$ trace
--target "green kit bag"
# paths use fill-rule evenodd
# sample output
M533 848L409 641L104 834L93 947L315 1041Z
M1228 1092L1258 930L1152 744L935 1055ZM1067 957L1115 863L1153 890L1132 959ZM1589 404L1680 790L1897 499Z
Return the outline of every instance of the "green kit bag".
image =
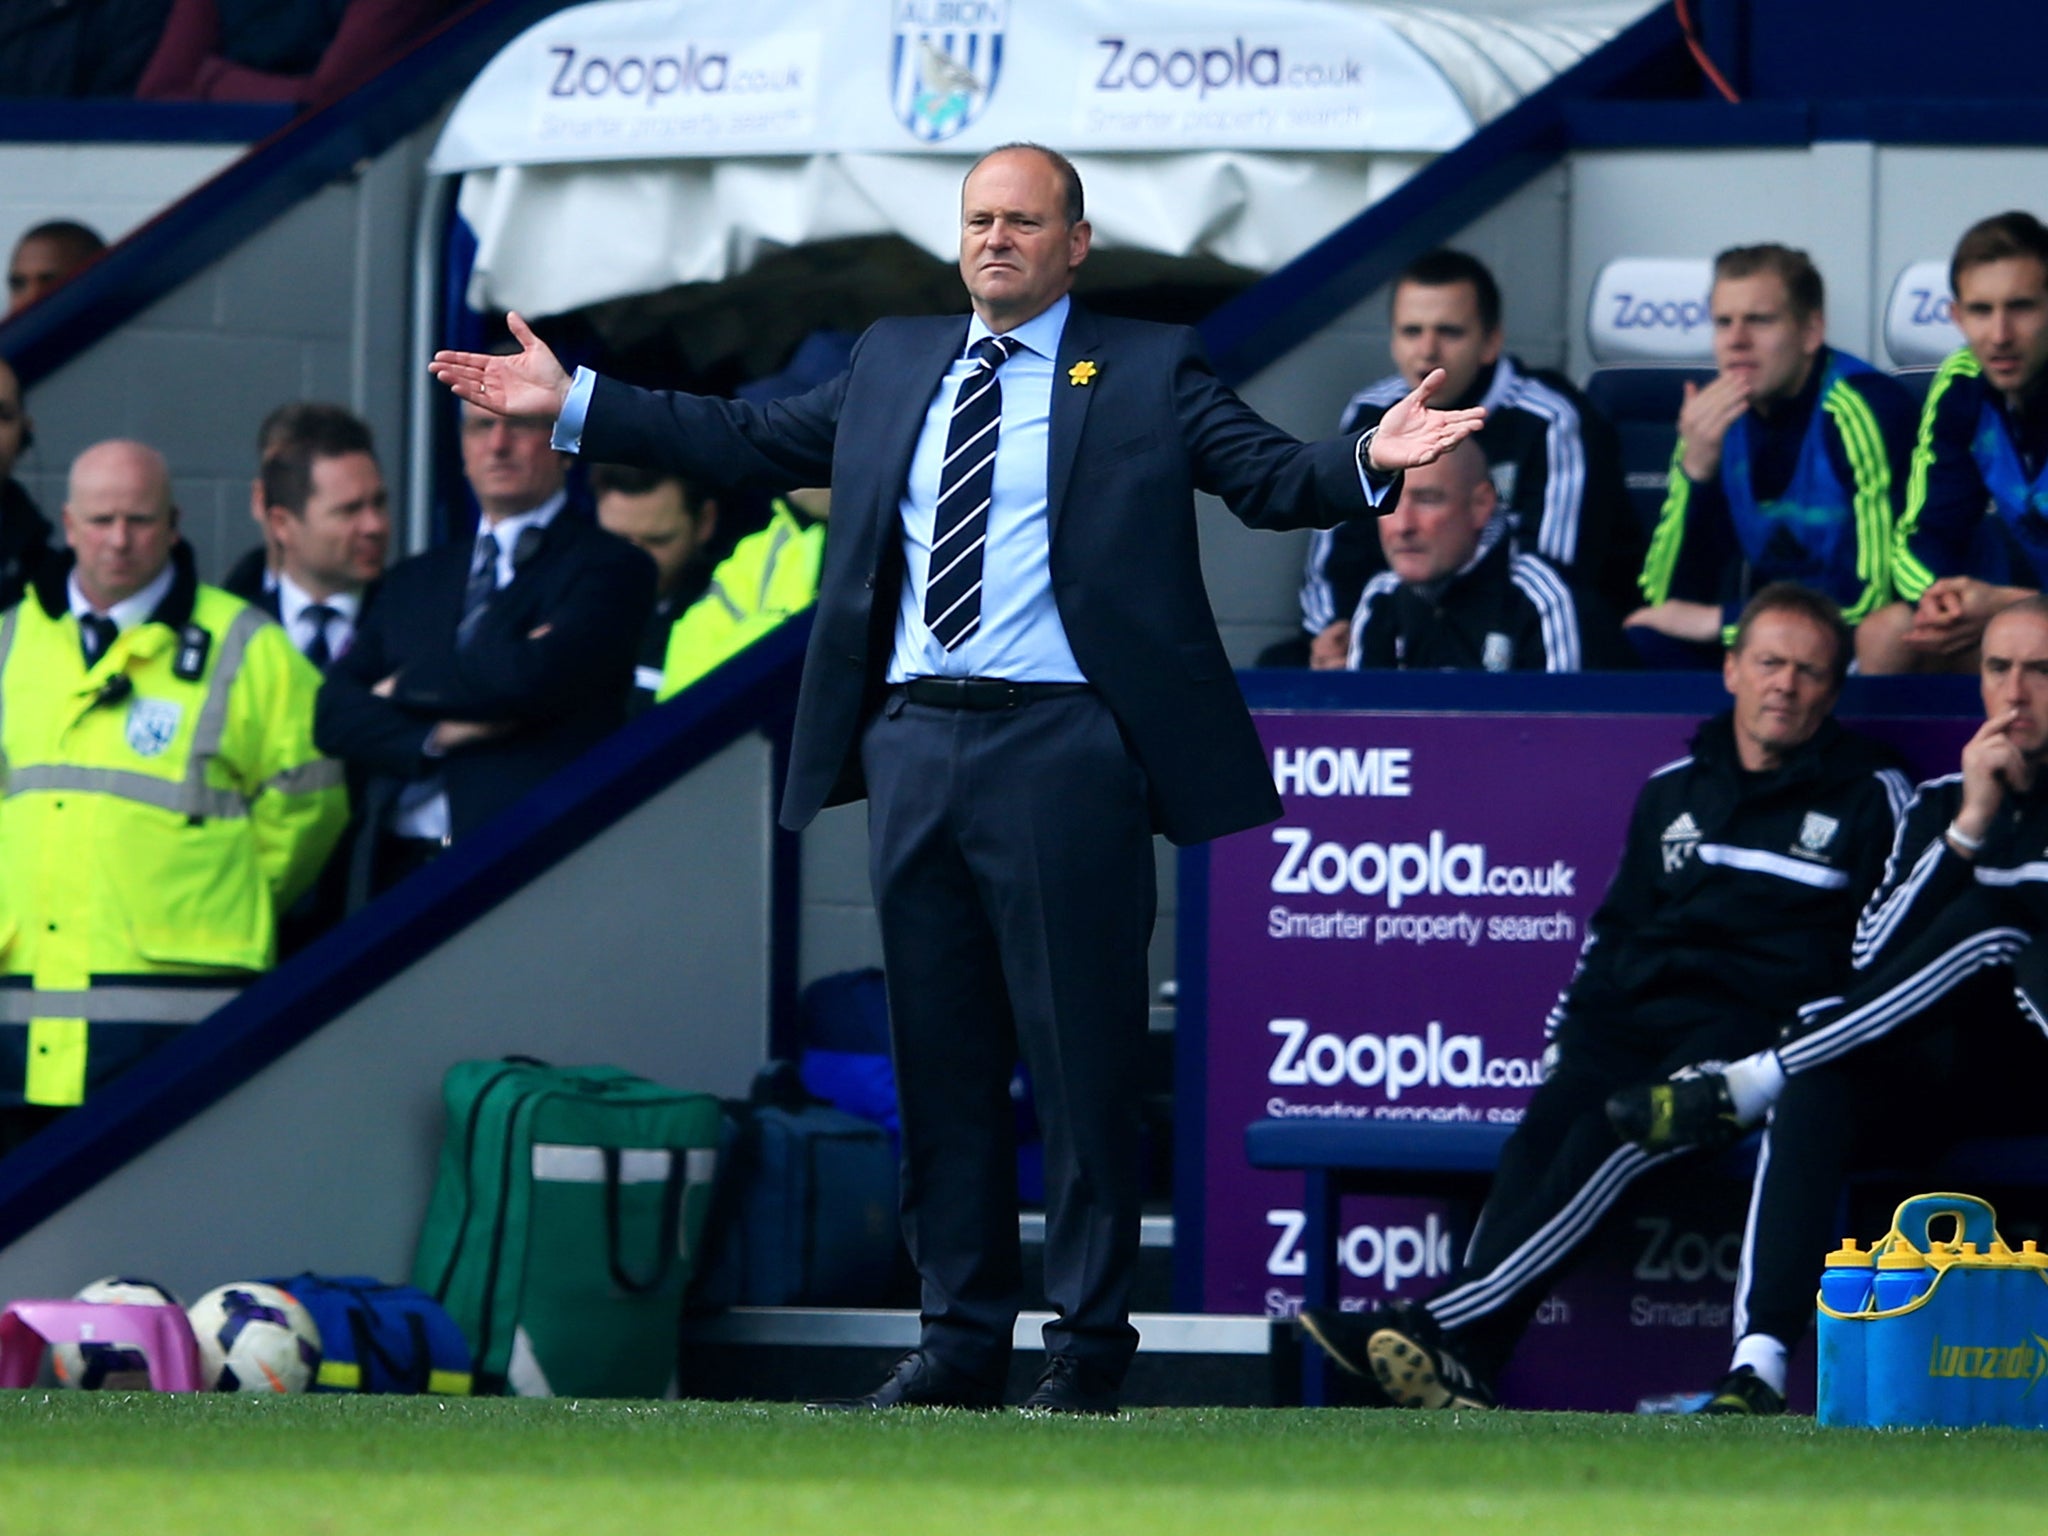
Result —
M555 1067L525 1058L457 1063L443 1080L447 1121L437 1177L415 1259L413 1283L442 1303L472 1345L479 1389L526 1396L662 1397L674 1382L678 1324L716 1174L721 1111L714 1096L669 1089L615 1067Z

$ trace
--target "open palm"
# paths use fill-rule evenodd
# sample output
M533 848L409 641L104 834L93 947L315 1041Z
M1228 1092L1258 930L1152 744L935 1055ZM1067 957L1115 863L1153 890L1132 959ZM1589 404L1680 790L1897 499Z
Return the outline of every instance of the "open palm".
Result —
M509 356L444 350L437 352L429 364L429 372L461 399L493 413L511 417L556 418L568 394L571 380L550 348L539 339L517 312L507 314L508 328L522 350Z
M1446 376L1439 368L1426 376L1418 386L1382 416L1369 450L1372 467L1382 471L1401 471L1432 463L1482 428L1487 416L1483 406L1453 411L1434 410L1427 404Z

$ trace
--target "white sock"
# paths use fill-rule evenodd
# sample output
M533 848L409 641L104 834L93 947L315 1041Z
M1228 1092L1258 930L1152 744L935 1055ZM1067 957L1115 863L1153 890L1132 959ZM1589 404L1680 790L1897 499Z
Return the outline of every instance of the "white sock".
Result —
M1766 1050L1729 1063L1724 1069L1724 1076L1737 1117L1745 1125L1754 1124L1765 1116L1781 1095L1787 1078L1775 1051Z
M1731 1371L1748 1366L1756 1376L1781 1396L1785 1394L1787 1378L1787 1346L1777 1339L1767 1335L1753 1333L1744 1336L1737 1344L1731 1364Z

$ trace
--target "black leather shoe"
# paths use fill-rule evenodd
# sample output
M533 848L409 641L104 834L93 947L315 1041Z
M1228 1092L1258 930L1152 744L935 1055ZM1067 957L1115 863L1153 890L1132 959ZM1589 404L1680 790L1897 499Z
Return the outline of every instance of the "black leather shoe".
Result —
M1052 1355L1031 1393L1019 1405L1020 1411L1034 1413L1114 1415L1119 1412L1117 1387L1098 1369L1072 1356Z
M858 1412L906 1407L941 1407L984 1410L1001 1409L1001 1392L920 1351L911 1351L897 1362L887 1379L872 1392L859 1397L813 1401L806 1405L811 1412Z

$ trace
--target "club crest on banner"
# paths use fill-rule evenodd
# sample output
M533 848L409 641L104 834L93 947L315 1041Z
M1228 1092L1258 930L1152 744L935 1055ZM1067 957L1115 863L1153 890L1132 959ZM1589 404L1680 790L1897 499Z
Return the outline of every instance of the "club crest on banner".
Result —
M182 708L174 702L144 698L135 698L126 716L125 733L129 746L138 756L148 758L161 755L175 738L182 716Z
M922 143L937 143L957 136L980 117L996 89L1002 65L1008 0L897 0L894 11L890 89L894 116Z

